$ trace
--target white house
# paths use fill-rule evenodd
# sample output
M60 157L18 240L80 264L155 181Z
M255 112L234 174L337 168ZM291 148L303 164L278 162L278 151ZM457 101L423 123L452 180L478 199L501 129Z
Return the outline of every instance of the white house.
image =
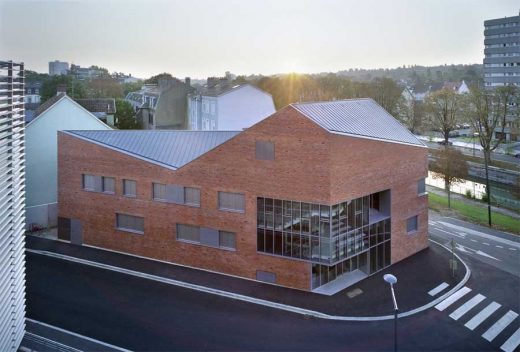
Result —
M55 226L57 221L57 131L66 130L111 130L111 128L64 93L60 93L47 101L39 107L33 120L26 125L25 144L26 160L25 164L26 178L26 223L29 229L33 225L42 226Z
M188 112L189 128L192 130L241 130L249 127L269 116L276 111L271 95L249 84L244 84L231 86L228 81L220 80L215 84L208 79L208 85L199 92L188 96Z

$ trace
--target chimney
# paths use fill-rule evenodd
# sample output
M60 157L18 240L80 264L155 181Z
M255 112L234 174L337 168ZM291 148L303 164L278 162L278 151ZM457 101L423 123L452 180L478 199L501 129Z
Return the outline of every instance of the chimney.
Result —
M185 85L189 87L191 87L191 81L190 77L186 77L185 80Z
M65 84L59 84L57 87L57 95L61 94L63 94L61 93L66 94L67 89L67 85Z

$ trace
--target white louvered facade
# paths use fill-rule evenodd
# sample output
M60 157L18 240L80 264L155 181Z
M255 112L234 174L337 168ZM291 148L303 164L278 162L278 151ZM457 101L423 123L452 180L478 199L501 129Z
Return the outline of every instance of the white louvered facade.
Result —
M24 250L25 242L24 238L25 218L24 203L25 199L24 142L24 66L10 61L0 61L0 351L16 351L24 335L25 327L25 259Z

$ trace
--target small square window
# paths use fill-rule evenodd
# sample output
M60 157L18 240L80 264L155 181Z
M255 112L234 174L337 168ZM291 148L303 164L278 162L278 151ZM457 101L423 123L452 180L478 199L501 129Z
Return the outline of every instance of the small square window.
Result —
M274 160L275 154L274 148L274 144L273 142L265 141L256 141L256 148L255 152L257 161L258 160Z
M166 185L164 184L157 183L153 183L153 199L156 200L166 201Z
M417 215L407 219L407 233L410 234L416 232L418 229L418 217Z
M420 180L419 180L417 184L418 188L418 195L424 195L426 192L426 187L425 180L424 178Z
M137 196L136 191L136 185L138 184L135 182L137 181L124 179L123 182L123 195L129 197L135 197Z
M114 194L115 192L115 179L112 177L103 177L102 180L102 192L105 193Z

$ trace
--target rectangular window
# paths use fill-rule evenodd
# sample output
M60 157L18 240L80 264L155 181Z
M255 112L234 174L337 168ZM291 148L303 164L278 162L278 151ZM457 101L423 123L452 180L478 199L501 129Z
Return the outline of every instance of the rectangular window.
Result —
M220 210L230 211L245 212L245 198L244 194L238 193L220 192L219 190L218 195L218 204Z
M274 160L274 144L273 142L265 141L256 141L256 149L255 151L257 160Z
M103 193L115 194L115 178L111 177L102 177L103 190L102 188Z
M407 233L409 233L409 234L417 231L418 227L418 216L414 216L408 219L407 220Z
M123 182L123 195L129 197L135 197L137 196L136 189L137 184L136 181L132 180L124 179Z
M232 249L236 249L236 237L235 233L224 231L219 231L219 247L224 248Z
M191 187L185 187L177 185L168 185L157 183L153 183L153 199L160 201L177 204L183 204L195 206L200 206L200 189Z
M185 187L184 190L184 196L185 204L189 205L200 206L200 189L191 187Z
M84 174L82 175L83 181L83 189L86 190L91 191L95 191L95 187L96 181L95 183L96 176L92 175Z
M214 230L216 229L181 224L177 224L177 240L189 242L222 249L236 249L236 237L235 233L224 231Z
M274 273L265 271L257 270L256 275L256 280L268 283L276 283L276 274Z
M116 225L117 229L124 231L132 232L140 234L144 234L144 218L137 216L116 213Z
M166 201L166 185L164 184L157 183L153 183L153 199L156 200Z
M418 195L422 195L426 193L426 187L425 180L424 178L418 181Z
M195 226L181 224L177 224L177 240L181 240L199 243L200 241L200 234L199 227Z

